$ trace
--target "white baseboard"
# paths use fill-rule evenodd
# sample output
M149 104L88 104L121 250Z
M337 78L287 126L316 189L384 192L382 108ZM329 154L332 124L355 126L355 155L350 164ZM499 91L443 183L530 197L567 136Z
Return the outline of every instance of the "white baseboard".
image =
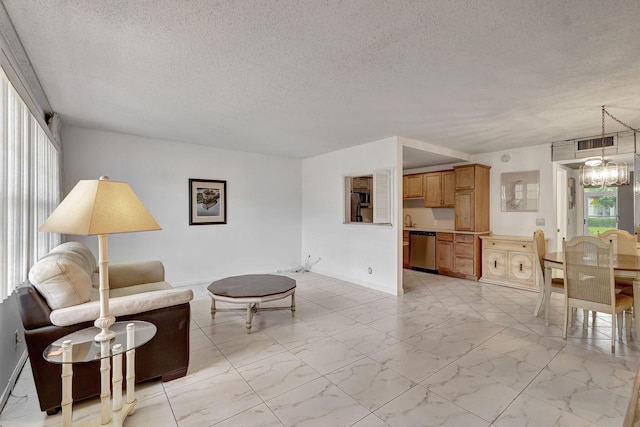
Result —
M313 268L311 272L319 274L355 284L368 288L386 293L396 297L397 293L397 289L383 286L377 283L359 280L352 277L349 277L338 274L320 269Z
M28 356L27 350L25 349L18 362L7 384L0 397L0 412L2 411L8 399L27 360Z

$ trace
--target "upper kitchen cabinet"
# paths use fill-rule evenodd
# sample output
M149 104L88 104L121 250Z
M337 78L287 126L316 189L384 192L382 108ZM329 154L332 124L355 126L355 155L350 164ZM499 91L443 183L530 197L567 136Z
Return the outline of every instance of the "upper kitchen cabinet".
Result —
M442 171L426 173L423 176L424 206L430 208L455 208L455 180L456 176L454 170L445 170L447 171Z
M409 175L403 175L403 198L423 198L423 174L413 174Z
M353 177L352 180L352 187L354 191L364 192L368 191L370 192L372 188L372 179L374 178L367 176L364 176L360 177Z
M490 195L490 190L489 186L490 178L490 167L479 164L470 164L468 165L458 166L454 167L455 175L455 229L459 231L465 231L482 232L490 230L490 205L489 201Z
M473 190L475 187L475 165L466 165L458 167L454 167L455 173L455 190Z

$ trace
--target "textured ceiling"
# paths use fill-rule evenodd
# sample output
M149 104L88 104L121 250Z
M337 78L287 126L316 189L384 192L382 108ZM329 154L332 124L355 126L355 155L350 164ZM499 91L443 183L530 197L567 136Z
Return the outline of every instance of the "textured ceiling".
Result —
M474 154L600 134L600 105L606 104L611 113L635 127L640 127L640 1L634 0L500 0L496 1L456 0L301 0L191 1L147 0L3 0L5 6L51 104L65 124L240 150L302 158L396 135ZM615 122L608 122L607 131L623 130Z

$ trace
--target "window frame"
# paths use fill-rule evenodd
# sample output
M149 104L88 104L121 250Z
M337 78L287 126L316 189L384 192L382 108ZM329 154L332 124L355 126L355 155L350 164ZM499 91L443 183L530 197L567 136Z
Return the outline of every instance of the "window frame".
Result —
M0 245L6 249L0 253L0 303L13 293L17 287L26 281L29 269L36 261L61 241L61 235L54 233L39 233L38 227L56 207L60 200L61 190L61 170L62 156L60 144L53 137L50 131L24 100L19 90L14 87L4 67L0 67L0 137L2 144L0 151Z

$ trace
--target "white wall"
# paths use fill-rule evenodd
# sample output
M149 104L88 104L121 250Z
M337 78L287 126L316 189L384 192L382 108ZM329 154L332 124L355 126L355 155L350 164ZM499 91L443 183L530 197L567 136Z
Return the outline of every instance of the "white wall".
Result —
M109 262L120 262L159 259L165 264L167 280L175 284L209 281L231 275L273 271L300 265L301 219L301 160L211 148L197 145L70 127L65 127L63 131L64 157L64 182L65 194L81 179L96 179L101 175L108 175L112 180L127 181L162 227L163 231L110 235L109 240ZM227 180L227 225L189 226L188 195L188 178ZM97 238L75 236L71 239L84 241L97 254Z
M542 229L549 240L549 250L555 248L555 222L553 165L551 161L551 149L549 143L535 146L476 155L470 161L491 166L490 175L490 228L493 234L500 235L532 236L535 229ZM540 178L539 210L535 212L501 212L501 174L506 173L527 171L540 170ZM545 226L536 226L536 218L542 218L545 222ZM510 156L509 162L502 162L501 157L506 154Z
M398 187L398 156L399 152L397 138L394 137L306 159L302 163L302 254L304 258L310 255L312 260L321 258L320 262L314 267L314 271L394 294L398 293L399 263L401 255L399 251L401 231L398 227ZM393 209L393 226L354 224L344 224L344 176L368 174L378 169L392 169ZM368 274L368 267L372 268L372 274Z

